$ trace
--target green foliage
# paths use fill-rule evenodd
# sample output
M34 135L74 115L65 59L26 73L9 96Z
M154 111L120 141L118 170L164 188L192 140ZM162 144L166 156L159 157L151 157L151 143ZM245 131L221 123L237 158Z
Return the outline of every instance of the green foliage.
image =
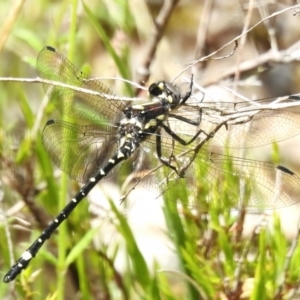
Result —
M192 189L183 184L178 184L171 193L165 193L163 211L167 226L166 235L172 242L180 267L172 270L162 268L157 262L152 265L148 264L125 217L112 201L109 202L111 215L108 222L121 237L125 250L127 264L122 271L116 269L117 254L122 251L118 242L111 250L109 242L102 241L97 248L92 242L96 235L105 233L106 227L98 226L91 228L87 201L83 201L66 222L61 225L57 234L53 235L29 266L11 286L0 282L0 299L147 299L151 300L200 299L238 299L243 292L250 299L272 299L283 276L287 283L278 300L298 285L300 270L300 246L296 245L290 264L286 266L289 245L281 231L280 220L276 218L272 234L266 229L244 240L230 229L234 221L228 209L238 195L227 187L237 186L236 177L230 175L231 166L230 161L225 161L222 167L227 171L220 182L214 182L213 186L201 179L207 176L209 166L199 159L196 163L199 170L193 179L193 188L204 201L210 193L213 205L203 204L202 209L188 206L180 207L174 200L174 193L187 205ZM3 276L14 260L11 256L18 257L39 234L45 224L52 219L78 189L78 184L71 185L65 174L58 180L49 157L43 148L41 140L41 130L50 113L49 107L40 106L44 95L40 86L21 83L1 83L0 114L1 178L5 204L1 204L4 211L25 199L32 200L32 208L28 205L6 220L11 236L7 235L5 222L1 223L0 263ZM97 56L105 55L112 62L93 72L106 76L120 74L122 78L131 79L134 70L130 69L129 52L136 41L135 22L128 1L54 1L28 1L25 14L15 19L15 25L3 52L1 76L26 77L36 76L35 63L38 52L47 44L60 48L76 65L84 63L96 54L92 51L99 44ZM113 43L113 33L121 29L132 39L132 45L125 45L119 53ZM25 232L17 228L16 216L32 224L31 230ZM36 220L32 211L33 207L38 207L45 217L43 222ZM9 13L13 1L1 5L1 10ZM126 84L126 96L134 95L132 87ZM222 202L214 187L223 188ZM108 11L107 6L115 4L118 9ZM254 279L250 289L246 290L247 284ZM10 237L13 245L12 254L9 245ZM252 191L246 189L246 196ZM112 64L116 69L111 71Z

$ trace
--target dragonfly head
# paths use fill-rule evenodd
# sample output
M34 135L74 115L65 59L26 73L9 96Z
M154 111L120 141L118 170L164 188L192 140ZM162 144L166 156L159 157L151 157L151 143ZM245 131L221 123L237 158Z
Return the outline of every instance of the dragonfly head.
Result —
M164 103L168 103L169 104L171 109L175 108L180 104L181 96L179 89L174 85L170 83L168 83L164 81L162 81L151 84L148 90L149 94L151 98L157 98Z

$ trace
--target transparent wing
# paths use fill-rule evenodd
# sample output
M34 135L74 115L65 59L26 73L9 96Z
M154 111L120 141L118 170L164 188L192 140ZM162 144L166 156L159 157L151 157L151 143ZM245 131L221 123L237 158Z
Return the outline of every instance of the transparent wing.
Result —
M68 59L51 47L47 46L40 53L37 59L37 68L42 78L49 80L58 82L69 85L94 91L101 93L104 96L91 95L82 91L73 90L73 89L56 85L48 84L43 84L45 91L53 105L63 114L67 115L72 118L88 121L92 124L102 125L108 122L114 122L126 105L118 100L107 100L104 95L114 96L112 91L98 80L88 80L87 76L75 67Z
M173 168L162 164L157 158L155 135L141 145L141 149L150 155L150 164L144 164L148 167L146 172L137 172L131 179L134 186L140 182L147 188L154 191L156 195L165 194L171 199L184 205L195 207L200 207L205 210L213 206L219 209L230 209L244 206L251 211L257 211L263 209L277 209L298 203L300 195L300 179L297 175L285 168L268 163L225 155L210 151L209 143L214 141L215 131L220 129L216 127L211 136L203 137L203 143L195 142L188 146L182 145L169 136L166 132L160 131L162 152L165 159Z
M136 185L140 182L147 188L154 191L157 196L162 194L172 200L187 206L196 207L206 210L213 207L220 209L237 209L242 206L247 208L250 211L259 211L265 209L277 209L286 207L295 204L299 202L300 184L300 178L295 174L289 170L281 166L277 166L267 163L214 153L204 149L191 161L191 155L179 155L176 159L177 166L181 167L176 172L161 164L155 168L143 174L140 179L138 175L134 179Z
M293 110L289 109L281 110L266 110L258 112L254 116L247 120L239 122L238 118L236 124L230 125L227 128L223 127L216 135L212 143L213 146L218 147L223 147L227 146L230 148L250 148L262 146L288 139L299 134L300 132L300 111L295 108Z
M208 134L216 125L228 120L227 127L223 126L215 135L211 143L214 147L243 148L249 148L258 147L287 139L300 134L300 107L296 106L282 109L271 109L271 105L276 102L277 98L266 99L249 102L198 102L200 103L193 102L193 105L185 105L179 108L176 112L171 112L175 117L171 117L166 121L172 130L179 134L186 135L185 140L189 140L199 129ZM285 101L281 101L280 104L287 104L300 102L299 100L295 101L286 96ZM192 122L189 123L179 120L176 117L184 117ZM199 122L199 126L191 125L193 123ZM270 104L270 109L265 108Z
M263 162L233 157L207 151L204 148L197 156L192 165L188 168L184 178L179 178L177 174L168 172L168 176L162 175L167 179L162 182L162 188L170 193L180 202L185 205L207 209L212 206L221 209L227 209L238 208L244 206L251 211L256 211L264 209L276 209L286 207L295 204L299 202L300 183L300 179L297 175L282 167ZM182 195L182 191L186 191L186 186L192 187L190 190L189 197Z
M103 126L95 126L97 125L84 126L56 120L50 120L47 123L43 131L43 143L46 150L57 167L63 171L76 181L85 182L92 176L94 175L95 171L104 166L117 148L117 141L116 128L112 126L106 126L105 131Z

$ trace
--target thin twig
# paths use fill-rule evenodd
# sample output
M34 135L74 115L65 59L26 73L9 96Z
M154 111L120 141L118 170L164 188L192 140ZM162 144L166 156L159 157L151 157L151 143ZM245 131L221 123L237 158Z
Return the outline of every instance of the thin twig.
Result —
M275 29L272 23L271 25L270 19L266 19L265 23L264 23L268 33L269 37L270 44L271 48L272 51L277 52L278 50L278 44L276 39L275 30ZM257 1L258 8L260 13L263 18L266 18L268 14L267 10L268 8L268 4L266 3L265 2L262 6L260 2L261 1Z
M98 92L97 91L81 87L75 86L60 82L39 78L41 77L31 78L24 78L4 77L0 77L0 81L7 82L11 82L40 83L52 85L61 87L91 95L97 96L108 100L125 101L133 101L140 100L140 98L130 97L119 97L115 95ZM91 79L87 79L86 81L91 81Z
M239 65L239 69L240 73L252 70L267 64L271 62L285 63L289 63L294 61L298 61L300 57L299 45L299 41L298 41L287 49L282 51L274 52L272 49L265 53L261 54L257 57L253 59L242 62ZM235 66L223 72L217 73L212 78L205 79L201 82L202 86L207 86L215 84L227 78L233 77L236 71L236 66Z
M179 1L180 0L168 0L164 1L161 9L157 17L154 21L155 27L155 31L150 40L148 45L145 50L144 58L140 64L137 71L139 77L138 81L140 85L144 82L147 82L150 74L149 68L152 61L155 55L157 47L163 35L165 28L174 9ZM137 94L140 92L137 90Z
M197 36L197 38L195 50L195 58L200 57L204 54L204 46L209 26L209 23L211 15L214 5L214 1L208 0L206 0L202 10Z
M281 273L278 282L277 288L274 295L274 299L282 299L281 297L282 295L281 294L284 288L284 285L288 270L289 266L290 266L291 260L296 249L297 248L300 235L300 217L299 215L298 224L298 228L297 233L292 242L292 244L286 256L282 272Z
M250 23L251 17L253 13L254 5L255 0L250 0L249 3L249 8L245 19L243 31L244 34L242 36L240 40L239 49L238 47L237 53L236 66L235 73L234 77L233 90L236 90L238 81L239 81L240 77L240 68L239 68L241 60L242 52L244 51L247 39L247 34Z
M2 29L0 31L0 52L1 52L7 40L20 13L25 2L25 0L18 0L20 1L14 3L14 5L8 15L5 21L4 21Z
M115 282L121 291L125 300L129 298L127 290L123 281L123 279L121 275L117 270L114 265L114 264L113 260L108 257L107 254L100 250L98 250L98 252L99 256L103 258L108 264L113 271L113 274Z
M240 256L237 262L237 266L234 272L234 279L232 293L236 293L239 291L241 282L242 268L244 262L249 252L250 248L254 241L255 237L258 233L258 229L262 226L263 226L265 221L265 217L263 216L262 216L260 221L253 229L251 234L248 238L246 243Z
M192 62L184 69L177 75L176 75L174 79L178 78L182 74L187 71L195 65L202 62L207 60L212 59L213 56L225 48L233 43L237 43L238 40L244 35L248 33L265 21L281 14L291 10L294 10L294 14L296 10L296 9L300 7L300 3L296 5L292 6L276 12L258 22L254 25L248 29L248 30L237 36L233 39L215 51L208 55ZM212 81L214 82L218 82L219 80L218 81L214 80ZM232 75L235 72L231 72Z

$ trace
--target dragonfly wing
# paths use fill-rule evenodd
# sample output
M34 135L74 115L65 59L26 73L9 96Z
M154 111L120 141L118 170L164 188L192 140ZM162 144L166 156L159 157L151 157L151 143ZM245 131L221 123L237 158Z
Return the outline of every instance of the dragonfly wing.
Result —
M295 204L299 202L300 184L300 178L295 174L284 167L262 162L223 155L202 149L185 173L185 176L180 178L176 173L168 171L163 166L160 184L161 190L171 194L170 197L184 205L195 207L199 207L206 210L212 206L218 209L237 209L241 207L245 207L250 211L260 211L264 209L277 209L286 207ZM187 195L187 187L192 187L189 191Z
M288 110L263 111L254 116L252 120L247 123L238 125L230 125L228 130L229 134L229 144L231 148L247 148L258 147L287 139L297 135L300 133L300 114L294 108L294 111Z
M226 118L230 119L226 127L221 128L215 136L211 143L215 147L244 148L251 148L258 147L281 141L300 134L300 111L297 106L283 109L266 109L267 106L277 99L268 99L253 101L255 105L243 102L239 103L230 102L210 103L204 103L205 107L202 110L202 118L200 126L203 131L208 132L218 123L222 122ZM287 97L286 103L294 102ZM260 109L264 105L264 110Z
M43 84L45 90L52 104L63 114L67 115L72 118L88 121L92 124L97 124L99 125L115 121L116 117L120 115L125 106L125 105L122 101L111 99L108 102L106 96L114 96L113 92L106 86L98 80L89 80L87 76L73 65L68 59L51 47L45 47L40 53L37 60L37 68L42 78L71 86L85 89L99 93L101 95L92 95L82 91L74 90L70 88L46 83Z
M76 181L87 182L94 174L98 169L103 167L116 149L117 145L116 138L117 140L116 129L113 127L107 126L106 130L99 126L94 125L86 126L79 125L57 120L50 120L47 123L43 131L43 143L46 150L57 167L67 174Z

